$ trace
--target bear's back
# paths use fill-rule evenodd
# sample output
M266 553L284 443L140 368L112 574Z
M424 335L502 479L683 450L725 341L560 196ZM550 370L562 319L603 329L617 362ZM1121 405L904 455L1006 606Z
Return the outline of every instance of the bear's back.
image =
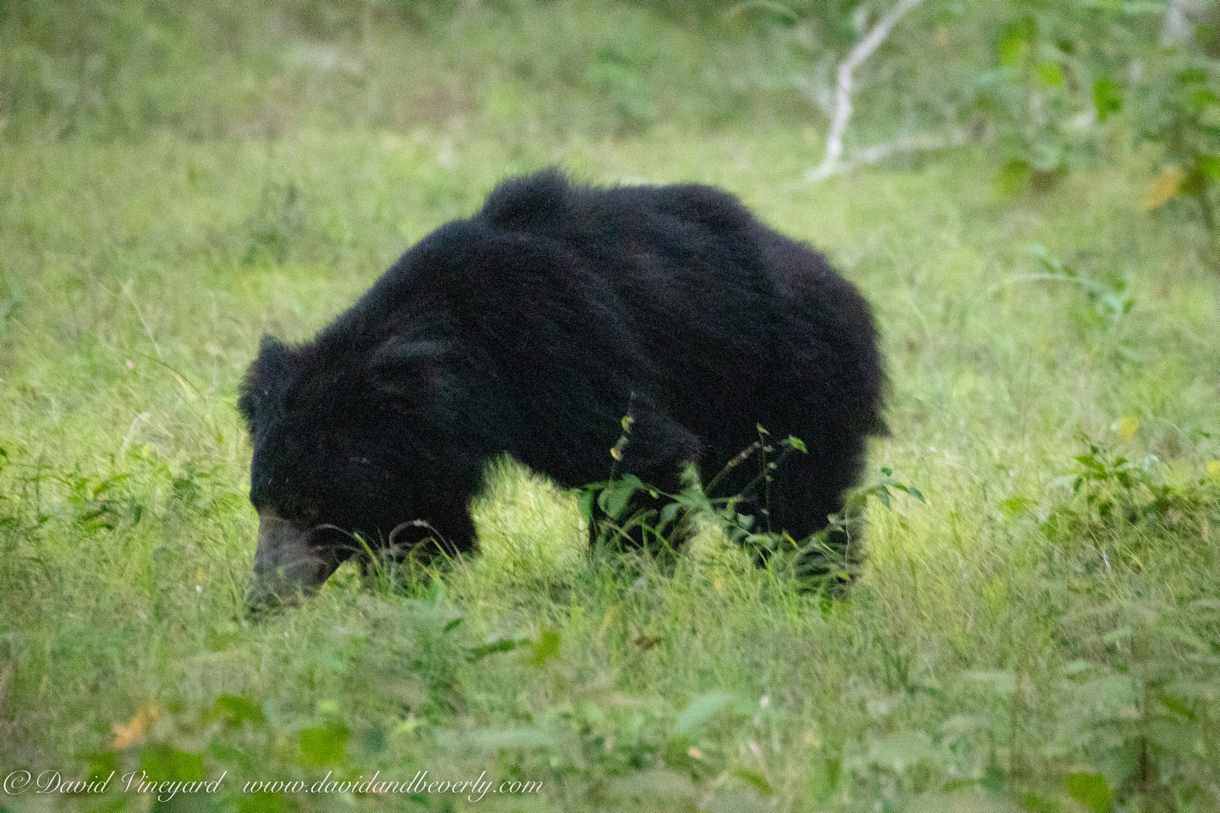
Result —
M652 226L662 228L680 223L685 227L722 235L751 229L758 224L736 197L722 190L698 184L601 188L575 185L558 169L551 168L532 175L503 182L491 192L484 206L474 218L494 229L513 232L531 232L548 235L601 233L607 236L621 236L624 229Z

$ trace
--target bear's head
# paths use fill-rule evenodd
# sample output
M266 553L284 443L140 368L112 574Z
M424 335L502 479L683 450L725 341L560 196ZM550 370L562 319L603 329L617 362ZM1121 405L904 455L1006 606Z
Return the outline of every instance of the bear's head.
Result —
M250 366L239 388L238 408L246 422L253 448L250 499L259 516L259 532L248 602L256 610L315 592L342 562L353 556L419 540L421 523L409 473L429 468L412 440L427 421L416 420L422 403L434 388L444 347L435 342L404 342L392 337L367 350L319 338L313 342L291 347L271 337L263 337L258 356Z

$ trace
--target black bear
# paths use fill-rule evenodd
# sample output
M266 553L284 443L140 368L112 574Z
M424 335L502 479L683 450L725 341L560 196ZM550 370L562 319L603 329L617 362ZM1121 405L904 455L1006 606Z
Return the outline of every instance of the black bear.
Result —
M836 273L821 254L760 224L732 195L704 185L586 187L551 170L501 183L474 217L445 224L406 252L353 307L306 343L292 347L266 336L240 387L239 406L253 442L250 500L261 515L250 602L256 606L317 588L365 542L409 547L430 536L447 552L471 552L477 545L467 503L480 489L487 462L505 453L570 488L607 478L625 413L634 419L616 469L672 493L686 464L694 463L705 482L759 437L758 428L801 439L808 453L792 455L775 474L764 505L743 502L742 512L769 510L769 524L799 540L823 528L861 472L867 436L884 430L880 414L884 377L871 308L855 287ZM757 475L743 466L729 475L723 491L732 495Z

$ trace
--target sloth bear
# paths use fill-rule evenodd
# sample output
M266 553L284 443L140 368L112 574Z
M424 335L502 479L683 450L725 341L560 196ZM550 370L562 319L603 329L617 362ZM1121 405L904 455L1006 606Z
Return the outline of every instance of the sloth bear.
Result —
M239 406L253 445L250 499L261 517L249 602L253 608L316 590L342 562L369 544L407 550L430 537L447 553L474 551L477 543L467 503L479 492L488 462L505 453L568 488L604 480L613 468L672 494L687 463L707 482L759 437L759 426L775 437L796 436L807 452L791 455L775 473L765 495L737 506L745 515L767 514L768 525L799 540L825 527L862 471L867 436L885 431L880 411L885 380L871 308L818 252L759 223L734 196L702 184L588 188L550 170L501 183L475 216L443 225L405 253L354 306L305 344L288 345L266 336L240 387ZM758 476L754 466L740 466L723 479L723 494L736 494ZM628 411L631 415L629 442L616 446Z

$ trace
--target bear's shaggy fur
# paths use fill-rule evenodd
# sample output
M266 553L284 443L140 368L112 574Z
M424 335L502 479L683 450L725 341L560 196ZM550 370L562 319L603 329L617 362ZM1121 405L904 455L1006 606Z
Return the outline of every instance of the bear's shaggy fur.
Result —
M867 435L884 430L880 414L884 377L870 305L817 252L760 224L732 195L701 185L585 187L552 170L505 182L493 191L480 213L442 226L404 254L356 304L310 342L293 347L266 337L241 386L239 404L254 443L250 499L262 516L253 600L317 586L358 547L353 535L407 545L432 534L450 551L473 551L477 542L468 509L489 461L505 453L567 487L606 479L627 410L635 420L618 469L663 489L676 489L683 464L694 463L705 482L757 439L760 424L775 438L798 437L808 450L787 458L769 489L770 525L799 539L823 528L861 472ZM734 494L758 473L743 465L725 482L722 494Z

